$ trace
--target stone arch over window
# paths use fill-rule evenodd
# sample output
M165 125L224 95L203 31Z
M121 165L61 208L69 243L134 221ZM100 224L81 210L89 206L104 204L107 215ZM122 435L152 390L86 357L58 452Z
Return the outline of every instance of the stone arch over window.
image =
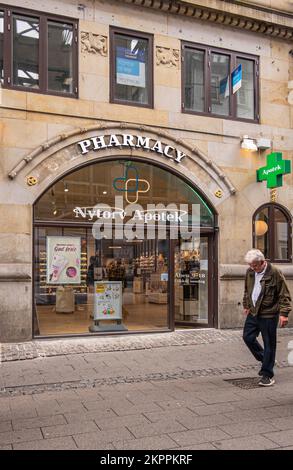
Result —
M182 139L177 138L164 131L148 126L120 123L101 123L82 128L77 128L58 135L36 148L14 166L8 174L9 179L17 182L18 186L24 191L26 202L33 203L39 198L42 193L58 179L69 172L87 163L122 157L143 159L154 164L160 164L187 179L201 191L211 203L215 207L222 203L228 198L236 193L236 189L231 181L219 166L195 146L188 143ZM82 154L77 142L99 136L104 136L106 140L112 135L124 135L132 134L146 136L153 142L160 142L165 148L176 149L187 156L181 161L176 162L162 154L136 147L109 147L103 148L97 152L91 150L86 155Z
M259 207L255 212L253 216L253 247L261 250L264 254L266 259L268 259L273 262L284 263L292 263L292 219L291 215L286 208L279 204L275 203L268 203Z

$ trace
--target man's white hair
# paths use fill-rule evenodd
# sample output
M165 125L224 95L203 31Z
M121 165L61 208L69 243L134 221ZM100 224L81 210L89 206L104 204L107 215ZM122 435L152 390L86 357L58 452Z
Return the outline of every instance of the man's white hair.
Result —
M264 255L260 250L256 249L252 249L247 252L245 256L245 262L249 264L255 261L264 261L265 259Z

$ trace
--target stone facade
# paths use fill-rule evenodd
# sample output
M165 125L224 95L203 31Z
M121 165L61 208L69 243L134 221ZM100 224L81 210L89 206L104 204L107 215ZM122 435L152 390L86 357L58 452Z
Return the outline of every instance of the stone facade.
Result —
M204 10L208 7L236 18L244 16L253 22L252 26L216 21L219 16L189 16L189 10L181 10L181 2L95 1L85 0L81 5L78 1L56 0L51 2L7 0L4 4L48 12L79 19L79 98L75 99L0 88L1 141L0 188L0 340L5 341L31 340L32 334L32 207L37 198L56 178L81 164L84 157L74 154L74 145L77 141L96 134L106 126L109 133L122 129L126 133L145 125L148 135L157 136L164 132L164 141L188 154L187 163L177 166L178 172L188 176L213 204L219 215L219 328L229 328L243 325L241 302L245 269L242 257L252 244L252 215L259 206L270 201L270 193L264 184L256 183L255 170L264 164L267 151L245 154L240 150L241 137L246 134L253 138L264 137L272 140L272 150L283 152L284 158L293 160L293 109L290 97L293 79L292 40L289 33L293 29L292 2L266 1L242 2L242 6L215 1L184 1L193 7L197 6ZM181 113L181 66L180 53L182 40L258 55L260 67L260 124L253 124L225 119ZM150 109L109 103L109 25L150 33L154 35L154 108ZM284 186L277 191L277 201L293 213L293 173L284 177ZM284 270L293 294L293 265L286 265ZM86 158L93 162L112 153L108 150L97 155L92 153ZM284 34L270 33L269 24L283 25ZM138 152L134 155L157 161L164 157ZM256 19L268 27L263 33L253 25ZM169 4L177 4L179 9L172 10ZM215 195L220 189L222 193L221 199ZM121 154L130 154L122 149Z

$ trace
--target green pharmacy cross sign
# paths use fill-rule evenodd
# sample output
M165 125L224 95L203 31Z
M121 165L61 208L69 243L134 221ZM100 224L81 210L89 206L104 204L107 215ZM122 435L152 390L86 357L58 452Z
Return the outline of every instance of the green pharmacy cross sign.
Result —
M282 178L283 180L283 175L287 174L291 172L291 160L282 160L282 153L276 152L267 155L267 165L264 167L262 167L256 171L257 177L257 182L267 181L267 188L281 187L283 183Z

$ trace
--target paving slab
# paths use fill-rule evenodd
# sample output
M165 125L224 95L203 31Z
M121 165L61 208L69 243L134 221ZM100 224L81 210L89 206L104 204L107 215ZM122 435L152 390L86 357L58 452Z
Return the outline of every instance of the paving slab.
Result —
M150 450L154 449L159 450L167 450L176 448L176 442L167 436L155 436L151 437L147 437L139 439L131 440L132 441L127 440L113 441L113 444L116 450Z
M186 427L181 424L173 419L167 419L158 422L154 424L148 423L137 425L130 425L132 424L127 425L127 429L129 429L132 434L137 438L141 438L149 436L154 436L164 434L168 434L174 432L186 431Z
M292 446L293 444L293 430L284 430L286 431L273 432L264 434L264 436L280 446L284 447L287 446Z
M196 430L192 430L183 432L174 433L170 433L170 437L180 446L187 446L195 444L199 444L207 442L211 442L227 438L229 438L229 435L223 431L215 427L213 428L209 428L201 429L200 431Z
M14 450L77 450L76 444L72 437L62 437L64 438L47 439L32 441L19 444L14 444L13 447Z
M112 429L108 431L99 431L73 435L75 441L79 449L102 449L104 445L110 444L114 441L118 441L118 439L124 439L128 441L128 442L134 440L134 437L127 428L123 427L120 428ZM117 447L114 445L115 449Z
M267 432L274 431L279 429L270 422L260 421L253 421L251 422L244 422L235 424L221 425L218 427L228 434L233 437L243 437L252 435L263 434Z
M35 428L39 428L49 426L54 426L59 425L66 424L66 421L63 415L59 414L61 415L56 415L40 418L41 417L24 419L14 420L12 421L12 425L14 430L21 430Z
M43 437L40 429L28 429L30 430L14 431L4 432L0 433L0 445L12 444L20 442L31 441L41 439L43 439Z
M0 433L5 432L11 431L13 430L11 421L7 421L1 422L0 420Z
M276 449L280 446L263 436L259 435L254 436L244 437L241 438L227 439L220 441L214 441L213 444L216 448L223 450L263 450Z
M235 411L237 406L238 405L234 401L233 405L232 403L224 403L214 404L208 405L204 404L200 406L196 405L193 404L195 403L188 403L188 408L194 413L198 416L206 416L213 415L222 414Z
M117 415L113 410L109 408L106 408L98 411L92 410L94 411L85 411L81 413L64 413L64 416L66 420L69 424L72 423L86 422L95 420L112 418L117 417Z
M100 416L96 414L95 422L100 430L109 430L117 428L120 428L124 426L131 428L131 426L142 426L147 424L151 424L149 420L142 414L119 417L118 416L112 417L108 416L107 418Z
M98 428L94 421L88 421L83 423L74 423L62 425L48 426L42 428L42 432L45 438L49 439L48 438L68 436L85 433L94 432L98 430Z

